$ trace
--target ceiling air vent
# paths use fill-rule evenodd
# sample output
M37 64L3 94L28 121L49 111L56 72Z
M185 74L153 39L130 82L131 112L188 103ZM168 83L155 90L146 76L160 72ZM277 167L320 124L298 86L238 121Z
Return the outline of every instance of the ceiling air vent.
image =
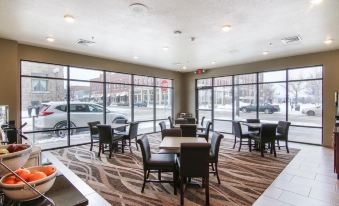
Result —
M281 39L282 43L286 45L299 43L302 39L301 38L298 34L297 36L286 37Z
M78 39L80 40L77 40L76 44L78 45L85 46L91 46L95 44L95 42L93 41L82 39Z

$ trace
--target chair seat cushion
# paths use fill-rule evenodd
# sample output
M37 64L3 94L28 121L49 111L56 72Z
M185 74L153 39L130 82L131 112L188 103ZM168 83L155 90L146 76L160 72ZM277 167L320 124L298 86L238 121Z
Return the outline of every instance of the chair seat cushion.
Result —
M152 154L150 159L147 162L147 167L150 169L174 169L175 167L175 154Z
M205 137L206 136L205 132L197 132L197 136L200 137Z
M285 135L284 135L280 133L276 133L276 139L283 140L285 140L286 139Z

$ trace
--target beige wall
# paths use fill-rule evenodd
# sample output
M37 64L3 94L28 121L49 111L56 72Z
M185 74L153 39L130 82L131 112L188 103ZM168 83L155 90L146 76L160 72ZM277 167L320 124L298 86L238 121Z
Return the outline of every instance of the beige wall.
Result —
M317 65L323 65L323 108L324 112L323 117L323 121L324 125L323 130L324 146L331 146L332 142L331 137L333 128L335 121L335 116L334 93L335 91L339 90L339 50L326 52L290 57L272 60L251 63L226 67L218 68L212 70L208 70L206 74L199 76L189 73L184 74L185 83L184 87L187 88L185 105L182 106L182 109L193 113L195 112L195 79L202 78L224 76L235 74L247 73L261 71L268 71L288 68Z
M20 111L20 84L19 86L20 78L20 60L26 60L50 63L67 65L97 69L128 73L166 78L174 79L174 97L175 95L174 110L175 113L181 111L182 100L181 95L182 76L180 73L156 68L122 62L78 54L43 48L19 44L17 42L4 39L0 39L0 99L0 104L5 104L10 106L10 119L15 119L19 123Z

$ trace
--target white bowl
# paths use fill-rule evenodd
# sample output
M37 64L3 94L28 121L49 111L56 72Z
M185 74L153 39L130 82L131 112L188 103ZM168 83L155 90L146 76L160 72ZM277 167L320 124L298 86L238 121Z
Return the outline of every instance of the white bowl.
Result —
M23 144L16 144L17 146L22 145L27 147L26 149L16 152L0 155L0 158L4 164L12 170L15 170L25 165L32 151L32 147L31 145ZM9 172L6 168L1 165L0 166L0 177L1 177L7 173ZM5 149L9 146L7 145L2 145L1 144L0 149Z
M14 174L9 173L2 177L0 181L0 185L2 189L2 190L7 197L13 200L20 201L25 201L35 199L41 196L33 190L28 186L23 183L17 184L4 184L3 181L9 176ZM55 168L55 172L46 177L42 179L30 182L28 183L41 193L43 194L47 192L53 185L55 181L57 172ZM41 171L42 166L35 166L33 167L25 168L31 171Z

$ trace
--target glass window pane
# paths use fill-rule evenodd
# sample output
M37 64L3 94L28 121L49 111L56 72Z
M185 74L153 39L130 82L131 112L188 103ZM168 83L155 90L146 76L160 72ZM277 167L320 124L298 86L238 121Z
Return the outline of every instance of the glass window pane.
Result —
M198 110L199 120L199 124L201 121L202 117L205 117L204 122L205 125L206 123L206 121L212 121L212 111Z
M28 139L32 141L33 144L38 146L41 147L42 150L54 148L59 147L63 147L68 146L68 138L62 138L56 135L56 132L39 132L37 133L26 133L25 135ZM62 136L67 136L68 132L67 130L60 130L59 133L63 132L64 133L66 134ZM30 145L30 142L26 142L24 143L29 143Z
M214 120L214 131L222 132L231 133L232 133L232 122L228 121L224 121Z
M134 121L152 120L154 119L153 110L154 109L153 102L154 102L153 87L135 86L134 89Z
M162 79L156 78L156 86L165 87L170 87L174 86L172 84L172 80L168 79Z
M70 115L71 127L88 127L88 122L99 121L103 123L103 98L103 83L84 82L70 81Z
M289 141L305 142L306 143L321 144L322 142L322 129L320 128L311 128L299 127L295 127L291 126L289 130ZM284 143L280 144L283 145Z
M311 67L296 69L292 69L288 70L288 76L289 80L300 80L311 79L322 78L322 66L318 66L316 67Z
M86 69L71 67L70 68L70 79L80 80L95 81L103 81L103 71L96 70Z
M120 73L110 72L106 72L106 82L116 83L131 84L131 79L132 75Z
M286 118L286 83L269 83L267 84L260 84L259 87L259 118L267 122L271 122L275 123L280 120L285 122Z
M235 85L236 84L245 84L256 83L257 81L257 76L254 72L253 74L249 74L239 75L234 76Z
M140 122L138 126L138 134L150 133L154 132L154 122L152 121L148 121L150 122Z
M64 66L49 64L39 63L24 61L22 61L21 64L21 73L22 75L37 76L41 77L60 78L67 78L67 68L68 67Z
M228 85L232 85L233 81L232 83L232 76L226 76L228 77L223 77L215 78L214 81L214 86L219 86Z
M215 87L214 90L214 117L215 119L219 119L232 120L232 87L230 86L226 87Z
M160 121L156 121L156 132L160 132L161 131L160 128L159 123L162 121L164 121L166 124L166 128L170 128L170 124L168 120L162 120Z
M73 145L81 144L86 143L90 143L91 141L90 134L88 126L87 128L84 128L72 129L70 135L70 144ZM95 152L95 149L94 150Z
M310 81L306 81L290 82L288 83L289 95L289 103L288 107L289 109L289 113L288 119L295 125L318 126L322 126L322 80L314 80Z
M286 81L286 70L282 70L280 71L265 72L261 73L258 74L259 82L273 82L282 81Z
M256 85L244 85L240 86L235 86L234 89L235 94L234 95L234 99L235 119L238 120L244 120L250 118L256 118Z
M165 88L161 87L163 88L156 88L156 119L166 119L170 116L172 116L172 89L170 88Z
M197 80L197 87L199 88L212 86L212 78L208 78L210 79L201 79Z
M107 94L106 98L107 116L106 114L107 119L105 121L110 122L115 119L111 116L117 115L120 117L126 118L129 121L131 121L131 97L132 99L131 88L132 86L128 85L114 84L107 84L106 86L106 90Z
M201 109L212 109L212 90L210 89L200 89L202 90L198 90L198 108Z
M154 79L153 77L143 76L134 75L134 84L139 85L143 85L154 86Z

